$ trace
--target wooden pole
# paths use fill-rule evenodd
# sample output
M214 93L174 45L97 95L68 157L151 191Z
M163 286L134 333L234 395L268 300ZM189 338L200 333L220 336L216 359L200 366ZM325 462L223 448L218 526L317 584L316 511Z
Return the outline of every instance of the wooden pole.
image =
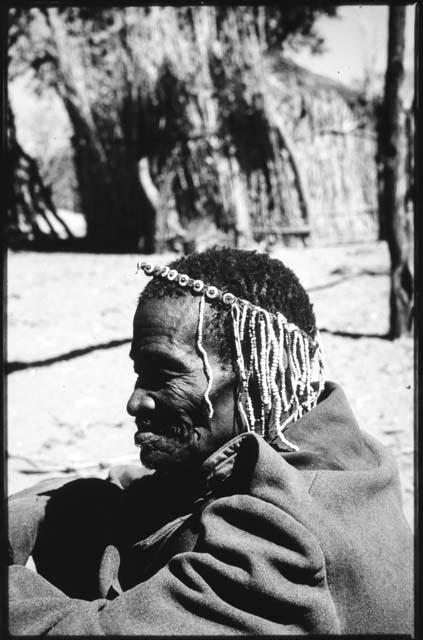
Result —
M404 195L399 192L400 171L405 171L405 167L401 165L401 144L405 144L401 129L401 108L400 92L404 76L405 21L406 13L406 6L390 6L389 14L388 56L386 73L382 131L383 185L382 205L387 238L391 261L390 324L389 332L391 339L410 333L411 329L413 280L410 268L411 250L410 226L407 222Z

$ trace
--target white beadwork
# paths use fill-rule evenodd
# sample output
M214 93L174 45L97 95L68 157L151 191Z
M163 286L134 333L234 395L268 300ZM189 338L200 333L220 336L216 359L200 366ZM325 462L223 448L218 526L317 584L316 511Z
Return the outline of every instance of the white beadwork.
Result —
M204 284L202 280L195 280L193 284L193 289L198 293L202 291L203 291L205 285Z
M222 297L223 302L227 305L232 305L235 301L235 296L229 293L225 293Z
M194 292L203 294L200 300L197 339L197 346L203 360L207 383L204 398L209 410L209 416L213 417L213 409L209 395L212 384L212 372L206 351L202 345L205 300L221 299L231 310L233 335L236 355L236 369L239 391L237 407L248 429L254 431L258 420L262 436L268 435L271 418L281 440L292 450L299 449L296 445L288 441L283 432L289 425L315 406L324 386L324 367L318 332L314 339L290 321L280 312L272 314L244 299L238 298L229 292L221 292L217 287L205 284L202 280L193 280L188 276L168 267L160 268L142 262L136 266L148 275L160 276L180 286L192 288ZM252 389L259 390L259 399L254 403L251 394ZM312 380L318 379L317 388L313 387ZM241 394L245 402L245 410L241 400ZM282 424L282 415L285 419Z
M169 281L173 281L177 278L178 274L178 273L175 269L171 269L167 275L167 277Z
M206 294L204 294L210 299L214 299L218 296L218 292L219 293L217 288L213 286L209 286L206 290Z
M189 276L185 274L180 274L178 278L178 281L181 287L186 287L189 281Z
M214 416L214 410L209 395L212 384L212 371L209 362L206 350L204 348L202 343L203 337L204 309L205 305L204 294L200 299L198 324L197 331L197 347L202 357L207 382L207 386L204 394L204 398L208 408L208 414L210 419Z

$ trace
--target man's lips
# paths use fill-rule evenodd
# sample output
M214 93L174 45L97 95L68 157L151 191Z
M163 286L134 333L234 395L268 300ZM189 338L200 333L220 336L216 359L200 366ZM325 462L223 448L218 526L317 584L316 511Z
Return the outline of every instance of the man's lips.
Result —
M183 440L189 436L190 430L188 426L177 422L171 423L167 423L166 426L153 420L148 419L144 420L136 420L137 431L134 435L134 441L137 446L153 445L160 442L172 440Z
M142 420L140 419L135 421L137 430L134 436L135 445L144 445L153 444L164 438L167 439L172 437L172 428L163 428L163 424L159 424L156 420L150 419L146 419Z
M155 422L151 419L146 419L142 420L140 419L136 419L135 422L137 433L141 434L146 433L156 433L159 431L157 427L158 425L154 423Z
M155 442L161 437L151 432L145 432L137 431L134 435L134 443L139 446L143 446L154 443Z

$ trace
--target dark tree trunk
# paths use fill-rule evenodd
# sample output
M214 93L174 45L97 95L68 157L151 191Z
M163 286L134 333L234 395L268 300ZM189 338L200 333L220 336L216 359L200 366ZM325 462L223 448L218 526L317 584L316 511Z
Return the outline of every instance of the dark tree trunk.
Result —
M382 127L383 193L382 197L384 228L389 249L391 262L390 323L390 335L391 339L410 333L412 321L412 305L413 279L410 267L412 241L410 224L407 218L405 195L399 187L401 172L405 170L404 155L401 145L405 144L401 128L401 110L400 91L404 76L405 14L406 6L390 6L389 14L388 60L385 81L385 90Z
M138 179L136 158L130 156L129 150L121 147L117 141L107 154L106 160L99 158L92 145L74 124L74 129L79 132L72 139L82 209L87 223L87 244L93 249L100 251L137 251L139 236L143 234L145 221L150 217L149 204L144 197Z
M78 85L78 76L83 70L78 59L74 60L70 54L72 47L66 25L57 8L47 8L45 14L54 44L58 79L57 90L62 99L72 125L74 133L71 141L74 152L75 164L82 210L87 222L87 246L99 251L137 251L140 235L145 233L153 213L139 182L138 173L139 150L136 140L126 140L124 133L115 133L122 128L124 132L135 128L137 113L129 123L124 122L125 94L116 97L117 111L104 114L101 108L93 106L87 94L87 89Z

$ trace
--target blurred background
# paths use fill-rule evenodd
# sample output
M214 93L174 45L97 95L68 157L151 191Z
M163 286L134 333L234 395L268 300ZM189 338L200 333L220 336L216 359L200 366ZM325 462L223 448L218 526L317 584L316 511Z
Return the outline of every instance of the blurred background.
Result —
M139 254L148 254L151 261L162 265L177 255L217 244L267 251L294 269L311 295L321 330L329 377L342 385L362 427L390 447L399 462L406 517L413 520L413 346L414 74L414 6L281 7L271 5L244 7L111 7L15 8L9 10L8 87L7 113L9 192L6 230L8 247L8 411L9 493L49 476L74 473L104 475L112 464L137 461L133 422L124 411L135 377L128 357L133 310L146 277L135 273Z

